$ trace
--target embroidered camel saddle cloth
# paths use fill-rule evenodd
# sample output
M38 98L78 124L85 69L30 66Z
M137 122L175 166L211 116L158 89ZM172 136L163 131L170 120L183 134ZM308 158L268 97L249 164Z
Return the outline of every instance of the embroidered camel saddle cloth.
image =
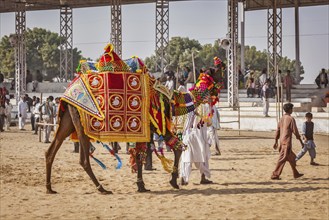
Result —
M107 142L146 142L150 140L150 128L149 109L150 105L149 92L149 74L126 72L111 72L107 71L101 72L89 72L81 75L74 79L65 92L62 99L76 107L79 111L81 123L83 124L85 134L92 139Z

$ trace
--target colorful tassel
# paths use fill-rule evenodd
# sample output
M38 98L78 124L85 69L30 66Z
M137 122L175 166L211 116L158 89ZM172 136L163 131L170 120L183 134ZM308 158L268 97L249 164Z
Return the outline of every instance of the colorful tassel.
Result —
M167 171L168 173L172 173L173 171L173 160L167 158L163 155L159 155L156 149L154 149L154 151L157 157L160 159L162 166L166 172Z

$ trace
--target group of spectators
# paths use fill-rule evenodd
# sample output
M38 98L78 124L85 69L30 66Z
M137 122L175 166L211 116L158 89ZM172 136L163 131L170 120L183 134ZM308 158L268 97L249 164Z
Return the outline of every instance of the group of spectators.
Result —
M283 76L281 70L278 71L278 81L276 80L276 76L274 76L268 77L267 72L267 68L263 69L261 74L257 79L255 76L253 71L252 71L248 74L247 79L245 85L246 90L247 88L247 97L250 98L257 96L259 99L267 95L265 93L267 89L267 92L269 97L274 97L276 93L276 90L282 85L285 89L286 87L286 99L287 101L291 101L291 89L294 82L294 80L291 74L290 70L287 70L285 76ZM267 84L265 89L264 85Z
M38 128L38 123L42 121L46 123L43 128L43 141L46 143L50 143L49 139L51 131L57 128L52 128L55 127L47 124L56 124L56 119L60 98L58 97L54 100L54 96L50 96L43 102L41 102L40 98L35 96L31 97L27 94L23 95L18 103L18 110L17 114L18 118L18 126L20 130L24 131L25 130L26 121L28 117L28 113L30 113L31 129L33 132L33 134L37 134ZM10 123L10 118L12 107L8 99L8 110L6 109L8 116L6 116L8 126ZM9 130L9 125L6 129Z

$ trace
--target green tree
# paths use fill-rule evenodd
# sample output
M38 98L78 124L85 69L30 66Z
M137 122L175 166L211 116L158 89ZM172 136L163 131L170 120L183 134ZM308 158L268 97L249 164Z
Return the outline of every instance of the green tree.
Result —
M214 44L209 44L201 45L197 40L189 39L190 38L173 37L169 42L165 55L165 57L169 62L168 66L169 66L171 70L175 71L185 66L192 68L192 53L193 51L196 70L199 70L202 66L209 67L213 66L213 58L216 56L220 58L224 63L227 62L226 57L226 51L218 45L218 41L215 41ZM255 46L245 46L245 67L249 66L251 70L260 73L262 69L267 68L267 50L261 51L257 50ZM284 56L279 64L279 67L283 72L290 68L293 77L295 74L295 60L291 60ZM156 67L156 63L160 64L160 58L156 57L155 55L151 55L145 59L145 63L152 73L158 71ZM240 45L238 45L237 64L240 65ZM304 72L304 69L301 65L301 76Z
M59 77L60 67L60 36L56 33L40 28L34 28L32 29L27 29L26 34L26 51L27 67L32 73L35 76L36 71L39 70L45 74L44 79L49 81L55 77ZM6 77L14 77L15 66L14 61L14 49L9 40L9 36L4 36L0 42L0 71L4 73ZM80 59L82 59L81 52L77 48L73 48L73 65L75 68L78 64Z
M225 58L225 54L226 54L225 50L219 47L218 42L214 42L214 45L208 44L202 46L197 40L190 39L186 37L185 38L179 37L173 37L169 42L168 46L165 53L165 57L168 62L168 68L174 71L183 67L186 66L190 67L192 70L192 52L193 52L196 70L197 70L204 66L208 67L213 65L213 59L215 56L220 57L224 62ZM160 59L155 56L154 54L149 57L145 58L145 64L147 65L151 72L161 71L156 68L156 64L160 65Z
M245 46L245 66L247 67L249 66L251 70L253 70L260 73L263 68L267 68L267 52L266 50L262 51L258 51L255 46ZM292 76L296 79L296 70L295 66L296 62L295 60L292 60L287 57L282 57L280 62L279 63L279 68L284 74L288 68L291 72ZM302 65L301 68L301 80L303 79L302 75L304 74L304 69ZM240 64L240 53L238 53L238 61ZM240 46L239 44L239 48L240 50Z
M9 36L5 36L1 39L0 44L0 72L2 72L4 74L5 78L14 77L15 64L14 61L14 51L10 43Z

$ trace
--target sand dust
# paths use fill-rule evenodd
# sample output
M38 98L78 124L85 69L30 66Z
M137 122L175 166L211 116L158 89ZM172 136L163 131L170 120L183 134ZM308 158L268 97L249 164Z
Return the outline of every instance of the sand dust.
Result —
M276 181L270 180L270 176L275 166L279 154L272 150L274 132L242 132L240 137L236 131L220 131L221 146L222 156L211 156L210 165L212 175L211 179L216 183L209 185L199 185L200 176L197 170L193 170L190 183L179 190L172 189L168 182L171 176L161 169L160 161L153 157L154 166L157 171L144 171L144 179L146 186L152 192L140 194L136 192L136 174L132 174L128 165L128 157L124 150L119 152L123 162L122 170L115 170L116 161L99 144L94 155L109 167L105 171L93 161L91 163L95 174L105 188L113 191L114 195L102 195L98 193L95 187L85 172L79 164L79 154L73 153L73 144L69 141L65 141L55 159L52 176L53 189L59 192L55 195L47 195L45 187L45 161L44 154L49 144L39 143L37 135L32 135L32 131L20 131L14 128L8 132L0 133L1 175L0 219L118 219L328 219L329 213L329 136L314 135L317 146L317 156L316 161L322 165L314 167L309 165L310 159L308 153L299 161L297 169L306 176L296 180L293 178L290 166L286 164L282 176L282 180ZM294 150L296 154L300 147L294 139ZM172 157L170 152L165 156Z

